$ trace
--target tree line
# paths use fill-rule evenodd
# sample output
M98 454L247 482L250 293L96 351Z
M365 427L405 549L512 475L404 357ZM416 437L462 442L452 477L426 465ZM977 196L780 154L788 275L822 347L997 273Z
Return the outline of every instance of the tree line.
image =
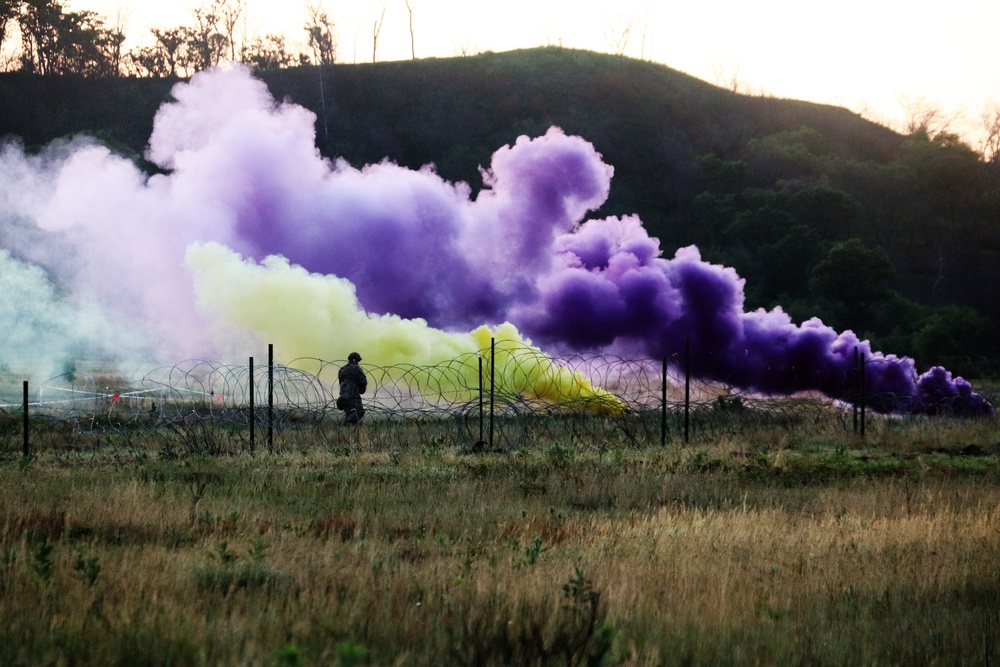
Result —
M708 259L735 267L746 280L747 308L783 308L799 322L815 315L837 329L850 328L875 342L880 349L912 357L922 364L937 363L968 377L997 372L996 354L1000 348L995 323L1000 315L995 276L1000 254L1000 171L950 134L919 130L904 138L897 154L885 162L861 161L844 156L817 130L803 127L751 140L738 155L727 159L711 153L697 159L700 178L696 191L686 203L691 242L699 243Z
M246 0L206 0L192 10L190 23L169 28L151 28L150 44L127 50L123 48L126 36L122 25L109 24L106 18L90 10L72 11L59 0L0 0L0 52L7 54L0 65L4 70L46 75L77 75L93 77L185 77L226 60L245 63L260 71L309 64L333 64L337 57L336 28L329 12L318 2L307 4L303 24L307 51L296 51L289 46L286 36L278 34L245 35Z

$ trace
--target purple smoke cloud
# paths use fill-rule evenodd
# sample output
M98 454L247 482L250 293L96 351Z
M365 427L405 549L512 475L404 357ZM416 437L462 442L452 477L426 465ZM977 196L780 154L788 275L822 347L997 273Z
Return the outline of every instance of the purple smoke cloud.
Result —
M744 281L732 269L703 262L697 247L681 248L667 259L636 216L584 219L606 201L614 171L587 141L553 128L537 139L524 137L498 150L483 173L484 189L473 199L468 184L445 182L430 166L414 171L386 161L360 169L321 157L315 145L314 114L291 103L275 103L264 85L241 68L203 72L174 88L174 101L163 106L156 117L147 156L169 173L145 178L128 163L93 145L38 167L18 171L0 197L20 220L33 219L39 233L77 247L86 261L72 267L34 254L31 259L57 280L112 311L148 324L151 338L175 355L181 348L196 356L210 346L205 314L198 312L183 261L184 249L193 243L216 241L255 261L277 254L311 272L348 279L367 312L425 319L429 325L452 332L511 321L538 346L551 352L597 352L681 359L690 340L692 371L699 376L770 395L816 390L836 398L850 398L857 384L855 349L865 355L867 388L882 411L930 413L943 404L962 414L990 414L993 408L967 382L938 367L919 377L912 360L879 353L851 332L837 332L815 319L796 325L782 310L744 312ZM16 188L40 180L43 205L14 202ZM29 257L29 244L0 233L0 240L16 257ZM23 154L0 165L1 174L28 160Z

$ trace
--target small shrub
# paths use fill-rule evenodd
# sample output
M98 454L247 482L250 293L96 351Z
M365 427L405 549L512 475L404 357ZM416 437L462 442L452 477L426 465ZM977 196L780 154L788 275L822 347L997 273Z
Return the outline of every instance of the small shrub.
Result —
M362 644L351 641L348 641L337 644L336 649L338 664L342 667L353 667L362 663L368 656L368 649Z
M553 642L552 651L563 656L566 664L608 665L613 661L611 651L617 632L613 624L604 618L606 611L601 603L602 594L584 574L579 566L562 588L563 600L559 622L558 632Z
M45 540L37 545L34 553L34 557L32 565L33 570L42 582L48 584L55 572L55 564L51 557L54 550L54 545Z
M301 651L295 643L284 644L279 652L277 667L298 667L305 664Z
M532 542L524 549L524 558L517 566L526 565L533 566L537 564L542 553L546 550L542 546L542 536L536 536Z
M82 580L86 581L89 586L94 584L101 570L98 557L85 558L82 552L78 552L76 559L73 566L74 576Z
M576 454L576 448L565 445L559 442L554 442L547 451L547 455L550 461L558 467L564 467L572 462Z
M223 541L219 543L217 557L220 563L225 566L230 566L236 562L237 556L228 547L228 542Z
M248 555L253 562L262 563L265 557L265 553L268 548L265 537L261 534L251 543Z
M431 436L425 448L427 454L431 456L435 456L440 454L445 449L446 439L444 435L438 434Z

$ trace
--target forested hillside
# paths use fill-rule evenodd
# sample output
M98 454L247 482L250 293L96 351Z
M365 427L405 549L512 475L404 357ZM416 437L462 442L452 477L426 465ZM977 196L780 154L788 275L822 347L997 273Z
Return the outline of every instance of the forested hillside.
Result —
M697 243L706 259L732 266L746 279L747 308L782 306L799 321L815 315L838 329L850 328L871 338L878 349L915 356L921 369L938 362L967 377L997 370L992 361L999 349L1000 287L995 279L1000 258L1000 164L985 162L954 135L920 132L905 137L840 108L731 93L658 64L576 50L542 48L498 54L369 64L295 67L258 72L277 99L288 99L317 113L317 144L324 155L342 157L356 165L388 159L413 168L432 162L443 177L481 187L480 169L495 150L522 135L540 135L553 125L588 139L615 170L610 198L596 216L638 214L669 256L679 246ZM32 149L79 132L90 133L150 168L141 158L157 107L168 98L173 79L104 78L2 73L0 81L0 135L17 137Z

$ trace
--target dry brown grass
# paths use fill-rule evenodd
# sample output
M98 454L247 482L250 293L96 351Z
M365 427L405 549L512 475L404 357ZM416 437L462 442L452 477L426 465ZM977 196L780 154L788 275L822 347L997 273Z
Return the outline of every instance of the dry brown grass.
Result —
M985 664L994 660L1000 625L996 601L1000 588L1000 468L995 451L972 457L959 454L968 434L917 434L913 442L804 441L760 434L753 443L731 438L682 449L617 449L556 445L504 455L464 456L447 447L389 451L362 437L346 455L315 452L159 461L90 455L70 464L56 456L0 465L0 664L145 664L198 665L353 664L364 652L366 664L628 664ZM91 583L87 562L100 567Z

